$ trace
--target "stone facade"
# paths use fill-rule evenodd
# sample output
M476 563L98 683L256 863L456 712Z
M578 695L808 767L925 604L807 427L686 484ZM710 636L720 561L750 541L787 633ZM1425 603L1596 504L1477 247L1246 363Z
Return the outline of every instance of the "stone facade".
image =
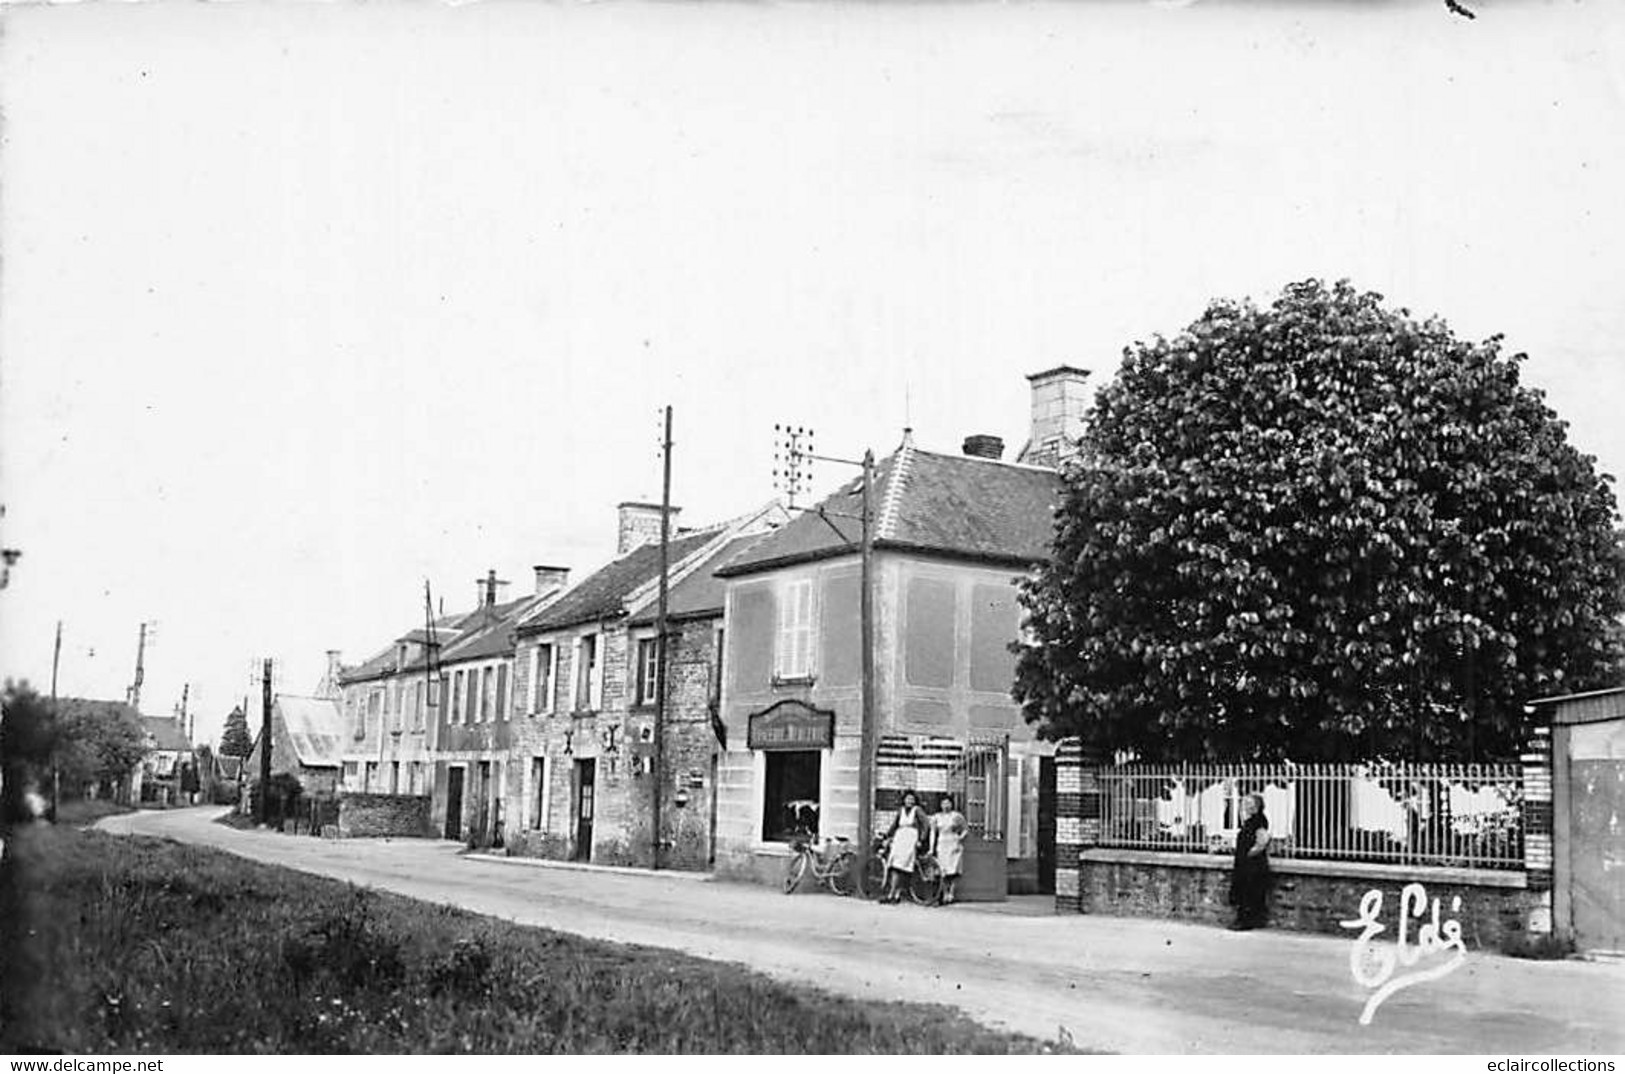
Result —
M521 808L510 813L504 841L510 854L560 859L577 858L603 864L647 866L653 865L654 706L633 704L637 642L654 631L619 622L584 626L525 640L517 655L516 715L510 736L507 796ZM668 642L667 699L663 736L661 868L703 870L710 865L714 760L718 747L711 720L712 674L716 651L716 617L706 617L673 624ZM575 709L576 668L583 636L593 634L602 677L595 709ZM594 801L590 847L579 846L578 800L583 767L591 767ZM538 652L552 645L549 679L554 687L551 707L533 699Z

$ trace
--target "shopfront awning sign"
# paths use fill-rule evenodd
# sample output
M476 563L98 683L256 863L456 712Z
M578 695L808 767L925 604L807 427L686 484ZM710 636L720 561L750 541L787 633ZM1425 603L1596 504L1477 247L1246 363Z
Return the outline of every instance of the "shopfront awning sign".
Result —
M814 708L799 700L787 699L778 702L767 709L748 717L747 747L753 750L810 750L831 748L833 744L834 711Z

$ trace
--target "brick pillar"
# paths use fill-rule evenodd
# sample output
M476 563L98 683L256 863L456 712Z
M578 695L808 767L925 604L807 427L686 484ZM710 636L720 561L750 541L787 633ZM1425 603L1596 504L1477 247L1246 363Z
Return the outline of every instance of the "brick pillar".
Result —
M1521 754L1523 787L1521 808L1523 832L1525 869L1529 891L1536 901L1530 909L1527 927L1530 933L1550 933L1552 929L1553 841L1552 740L1549 726L1535 729L1525 753Z
M1056 822L1056 911L1078 912L1082 909L1080 853L1098 843L1100 827L1100 794L1097 769L1088 759L1080 742L1074 738L1058 742L1055 759L1057 785Z

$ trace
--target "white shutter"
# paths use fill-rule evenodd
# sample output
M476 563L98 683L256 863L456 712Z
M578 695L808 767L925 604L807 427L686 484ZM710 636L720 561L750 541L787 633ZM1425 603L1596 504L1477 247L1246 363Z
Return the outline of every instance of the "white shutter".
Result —
M547 831L549 827L552 768L550 757L542 756L541 800L539 814L539 826L542 831Z
M812 666L812 580L791 581L784 589L779 609L777 645L777 671L781 678L797 678L811 675Z
M596 673L591 685L592 695L592 710L597 711L602 710L605 679L608 661L607 656L607 635L601 633L596 635L595 650Z

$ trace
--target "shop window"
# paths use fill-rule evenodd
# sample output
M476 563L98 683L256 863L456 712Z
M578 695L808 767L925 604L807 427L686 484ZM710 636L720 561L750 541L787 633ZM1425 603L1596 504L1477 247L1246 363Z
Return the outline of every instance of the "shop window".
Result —
M821 769L821 751L777 750L765 752L765 788L762 825L763 841L788 841L798 836L815 837L819 827Z

